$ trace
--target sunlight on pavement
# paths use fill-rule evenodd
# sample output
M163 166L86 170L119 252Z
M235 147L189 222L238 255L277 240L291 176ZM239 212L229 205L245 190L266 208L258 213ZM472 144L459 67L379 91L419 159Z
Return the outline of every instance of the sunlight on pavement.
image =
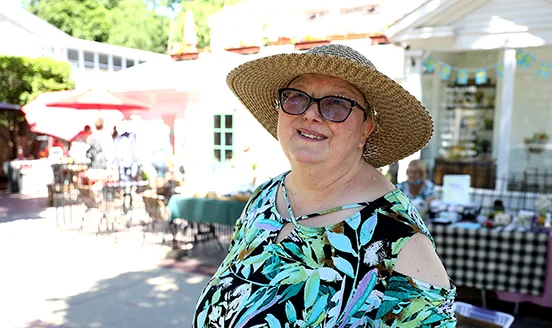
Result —
M209 277L201 275L194 275L196 276L189 277L186 281L187 284L204 284L207 279L208 281Z

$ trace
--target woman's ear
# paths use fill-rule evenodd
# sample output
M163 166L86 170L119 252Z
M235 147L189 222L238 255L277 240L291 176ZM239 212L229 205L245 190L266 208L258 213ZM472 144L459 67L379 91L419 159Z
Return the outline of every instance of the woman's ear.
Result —
M374 122L369 118L362 124L364 125L363 128L361 142L359 145L360 148L364 148L365 143L366 145L367 140L370 135L374 130Z

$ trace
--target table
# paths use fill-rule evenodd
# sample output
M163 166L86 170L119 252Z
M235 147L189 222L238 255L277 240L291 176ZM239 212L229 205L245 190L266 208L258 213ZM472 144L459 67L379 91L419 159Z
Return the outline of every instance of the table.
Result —
M509 292L497 292L497 298L503 301L516 302L514 303L527 302L531 302L539 305L545 307L552 307L552 267L547 271L544 283L544 292L542 296L524 295L524 294ZM547 263L552 263L552 233L550 233L548 238L548 256Z
M549 233L526 231L510 227L504 227L491 229L483 228L473 223L461 223L452 225L443 225L429 224L428 227L435 241L438 253L454 283L459 286L463 286L499 292L504 291L537 296L543 295L547 270L547 261L549 242Z
M168 204L170 215L170 222L178 218L199 223L208 223L224 225L233 227L243 211L246 203L241 201L233 200L223 200L204 198L191 198L176 194L170 197Z

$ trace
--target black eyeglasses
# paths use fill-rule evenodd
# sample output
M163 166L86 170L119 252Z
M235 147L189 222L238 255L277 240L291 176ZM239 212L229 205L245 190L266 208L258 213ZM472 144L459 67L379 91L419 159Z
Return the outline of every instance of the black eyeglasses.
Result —
M359 107L364 113L365 117L369 114L360 104L353 100L342 96L327 96L320 98L316 98L312 97L300 90L289 88L279 89L279 105L285 113L292 115L302 115L311 106L312 102L316 102L318 105L318 110L321 116L325 119L332 122L339 123L344 122L348 117L354 107Z

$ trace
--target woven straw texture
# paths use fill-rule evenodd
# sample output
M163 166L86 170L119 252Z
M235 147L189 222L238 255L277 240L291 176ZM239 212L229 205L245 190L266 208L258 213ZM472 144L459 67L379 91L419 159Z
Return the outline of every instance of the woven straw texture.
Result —
M341 78L359 89L364 95L375 113L369 114L374 121L376 127L365 143L363 158L371 165L377 168L393 163L410 155L424 147L429 141L433 133L433 121L427 109L413 96L397 83L385 75L377 71L373 64L361 54L347 46L332 44L314 48L305 53L280 54L262 58L248 62L237 67L228 74L227 83L236 96L261 124L276 138L277 132L278 113L276 109L276 101L279 88L285 87L296 77L303 74L314 73L323 74Z

